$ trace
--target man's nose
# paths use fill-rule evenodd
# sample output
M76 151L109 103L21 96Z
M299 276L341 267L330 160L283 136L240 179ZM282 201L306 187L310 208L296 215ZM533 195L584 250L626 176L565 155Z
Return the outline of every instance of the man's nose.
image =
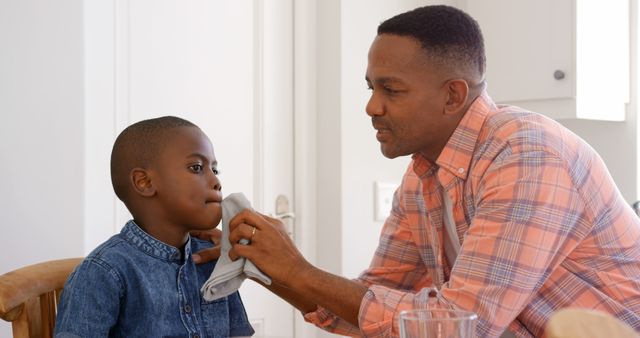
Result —
M384 114L384 106L380 99L379 100L379 95L376 95L375 91L372 91L372 93L367 103L366 107L366 111L367 115L372 116L370 117L382 115Z

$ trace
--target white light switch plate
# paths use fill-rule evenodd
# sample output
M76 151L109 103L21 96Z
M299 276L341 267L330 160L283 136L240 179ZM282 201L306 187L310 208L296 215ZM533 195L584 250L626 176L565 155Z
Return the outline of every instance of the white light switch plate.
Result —
M385 221L389 215L392 207L393 195L398 185L394 183L375 182L374 205L374 221Z

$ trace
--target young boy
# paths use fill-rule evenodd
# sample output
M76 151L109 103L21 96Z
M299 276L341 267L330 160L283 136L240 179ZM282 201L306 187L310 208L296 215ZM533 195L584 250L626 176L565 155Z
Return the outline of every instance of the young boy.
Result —
M197 126L181 118L168 116L138 122L125 129L116 139L111 156L111 179L116 194L124 203L133 216L120 232L94 250L70 276L65 286L58 312L55 331L55 337L222 337L249 336L253 334L238 292L209 303L203 299L199 291L214 269L215 262L195 265L190 254L211 246L210 242L200 240L189 235L190 230L212 229L220 222L222 196L216 160L211 142Z

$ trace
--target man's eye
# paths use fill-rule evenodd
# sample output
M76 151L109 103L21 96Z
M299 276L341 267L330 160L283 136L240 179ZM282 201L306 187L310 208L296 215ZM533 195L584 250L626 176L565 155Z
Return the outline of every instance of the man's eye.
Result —
M398 91L393 89L389 87L384 87L384 91L390 94L394 94L398 93Z
M189 167L191 170L192 171L196 173L202 172L203 168L204 167L200 164L194 164Z

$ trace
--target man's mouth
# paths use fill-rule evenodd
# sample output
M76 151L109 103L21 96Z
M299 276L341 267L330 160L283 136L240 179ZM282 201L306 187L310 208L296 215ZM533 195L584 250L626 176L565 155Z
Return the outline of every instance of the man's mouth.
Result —
M383 125L378 124L374 124L373 127L376 131L377 129L376 137L378 141L382 142L387 139L386 138L390 137L392 133L391 129Z
M388 125L382 118L375 116L372 119L372 124L373 128L377 130L379 132L391 132L391 128Z

